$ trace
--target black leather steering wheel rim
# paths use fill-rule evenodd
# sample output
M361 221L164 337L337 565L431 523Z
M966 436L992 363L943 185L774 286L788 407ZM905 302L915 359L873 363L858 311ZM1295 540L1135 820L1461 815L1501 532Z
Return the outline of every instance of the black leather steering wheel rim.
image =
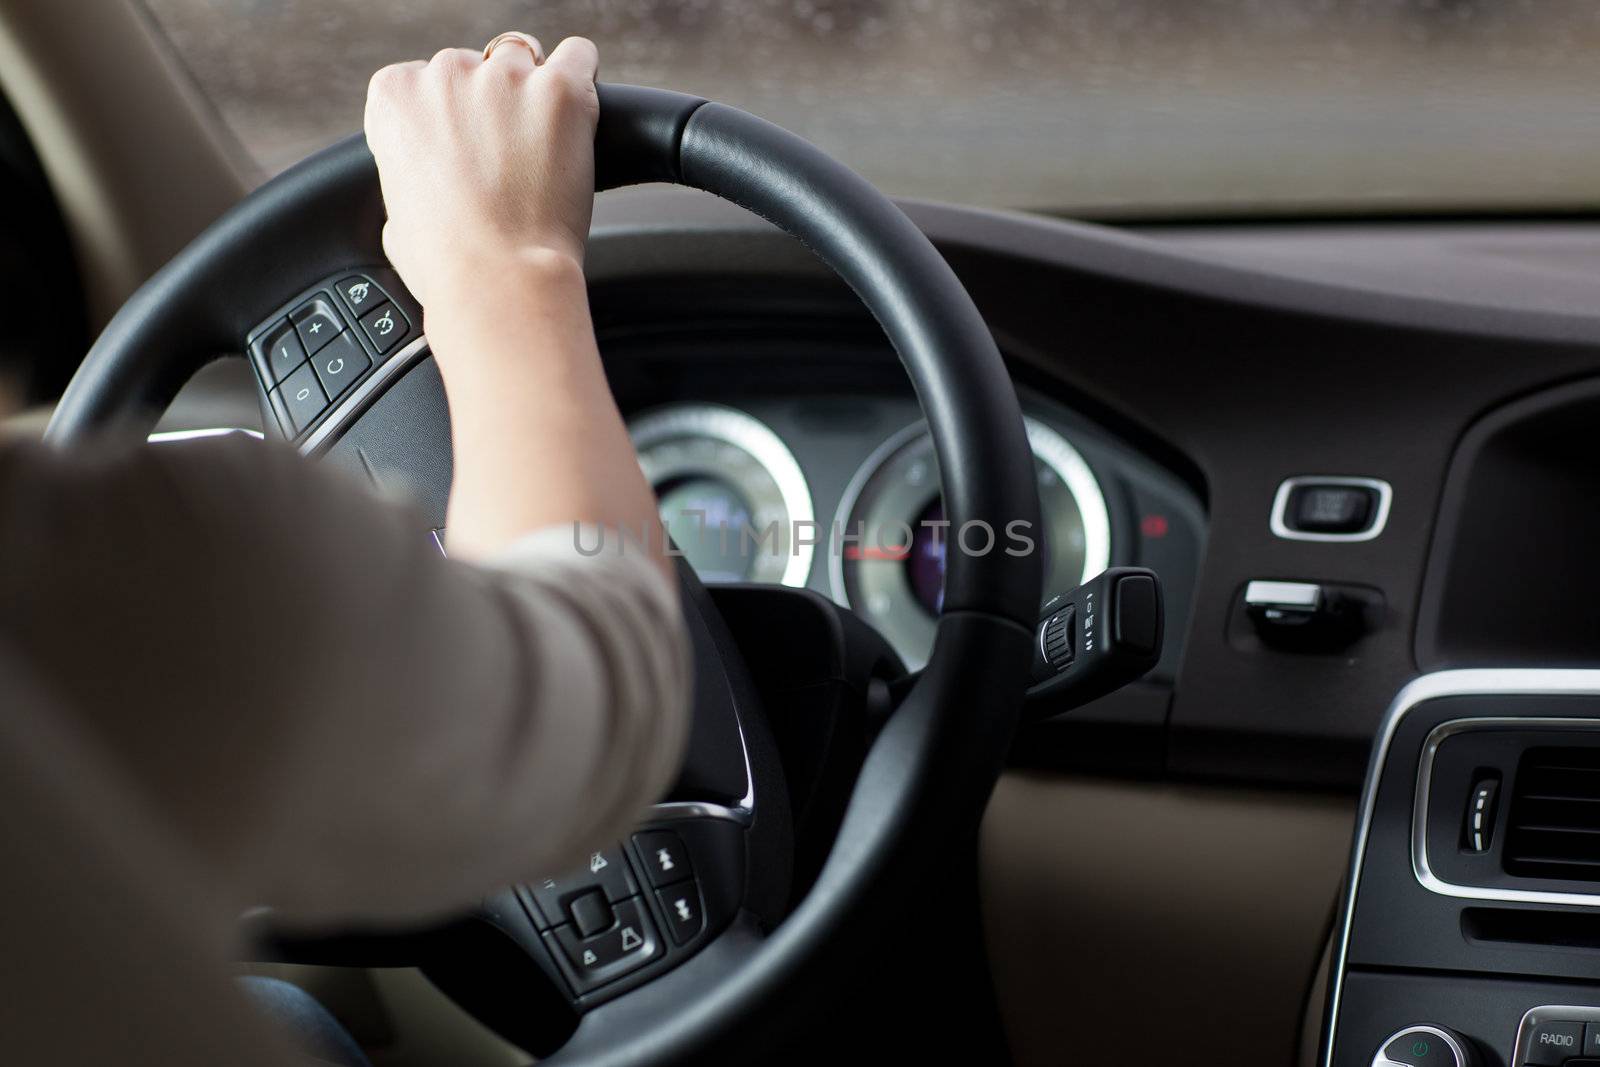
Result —
M786 990L826 959L930 850L977 822L1015 731L1027 678L1041 579L1039 554L1012 555L998 548L984 554L951 551L946 574L945 607L927 668L876 740L865 762L828 861L813 888L779 927L768 933L737 924L692 960L643 987L593 1011L554 1061L652 1063L704 1058L736 1041L753 1018L769 1029ZM1041 528L1032 457L1013 385L988 329L954 272L903 213L863 179L798 137L738 110L675 92L601 85L601 119L596 141L597 189L662 180L705 190L752 210L801 240L854 290L879 322L905 365L931 428L951 531L986 522L1000 544L1009 523ZM284 291L357 263L381 261L382 206L371 155L356 137L307 160L268 183L215 223L136 292L96 341L53 415L46 439L62 444L117 425L146 423L205 360L231 351Z

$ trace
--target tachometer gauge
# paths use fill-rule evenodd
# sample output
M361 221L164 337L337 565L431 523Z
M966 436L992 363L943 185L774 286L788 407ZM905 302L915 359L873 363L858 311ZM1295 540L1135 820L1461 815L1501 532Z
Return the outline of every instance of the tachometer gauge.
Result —
M807 542L814 518L812 499L802 471L786 444L767 426L744 412L714 404L685 404L655 410L633 421L629 428L644 473L658 495L662 522L703 582L754 581L804 587L815 549Z
M952 540L960 535L945 523L935 451L924 424L918 423L892 436L865 462L845 491L835 529L858 536L858 541L834 545L829 557L833 594L877 627L913 669L923 665L931 648L936 618L942 609L945 562ZM1030 539L1045 558L1045 597L1069 590L1106 569L1110 562L1110 519L1104 495L1091 469L1076 449L1058 432L1031 418L1024 421L1035 458L1044 527L1042 539L1034 532ZM1008 539L1005 531L995 531L994 552L1022 545ZM982 551L987 538L980 533L965 539L970 550Z

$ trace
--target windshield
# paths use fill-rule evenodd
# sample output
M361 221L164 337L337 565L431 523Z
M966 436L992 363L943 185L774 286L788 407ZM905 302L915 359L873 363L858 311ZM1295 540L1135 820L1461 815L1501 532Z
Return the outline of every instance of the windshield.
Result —
M1590 208L1600 195L1600 8L1593 0L625 0L145 0L205 93L254 159L268 174L359 127L366 80L383 63L427 56L446 44L476 47L505 28L527 29L551 45L563 35L584 34L599 43L604 79L680 89L740 106L805 135L891 193L969 203L1121 217L1334 213L1541 211Z

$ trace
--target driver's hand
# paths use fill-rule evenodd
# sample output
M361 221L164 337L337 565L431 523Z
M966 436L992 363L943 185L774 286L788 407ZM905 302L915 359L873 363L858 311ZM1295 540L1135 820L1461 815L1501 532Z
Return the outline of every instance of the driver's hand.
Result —
M499 263L511 267L556 256L581 264L591 216L593 196L593 139L599 111L595 87L598 59L595 45L585 38L567 38L544 59L540 50L514 38L497 44L486 61L479 51L443 49L430 60L396 64L380 69L370 80L365 116L366 136L377 162L389 218L382 237L387 256L421 304Z
M371 79L365 121L389 216L383 239L388 258L425 309L424 327L450 406L453 461L447 537L451 555L459 559L492 559L542 527L590 524L611 530L616 546L625 530L644 540L672 595L677 579L660 535L654 495L642 472L603 370L589 312L582 261L593 203L597 52L590 41L571 37L543 60L536 41L499 40L486 61L478 52L445 49L430 61L387 66Z

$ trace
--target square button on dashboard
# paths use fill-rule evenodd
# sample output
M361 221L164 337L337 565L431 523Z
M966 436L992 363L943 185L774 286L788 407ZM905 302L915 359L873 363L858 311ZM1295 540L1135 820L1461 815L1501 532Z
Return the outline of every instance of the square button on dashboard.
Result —
M1289 522L1292 528L1300 531L1350 534L1362 531L1369 525L1376 505L1376 491L1368 487L1334 484L1298 486L1291 495L1289 507Z
M1558 1020L1546 1020L1534 1023L1527 1036L1527 1047L1524 1063L1533 1067L1558 1067L1567 1060L1577 1056L1582 1051L1584 1023Z

